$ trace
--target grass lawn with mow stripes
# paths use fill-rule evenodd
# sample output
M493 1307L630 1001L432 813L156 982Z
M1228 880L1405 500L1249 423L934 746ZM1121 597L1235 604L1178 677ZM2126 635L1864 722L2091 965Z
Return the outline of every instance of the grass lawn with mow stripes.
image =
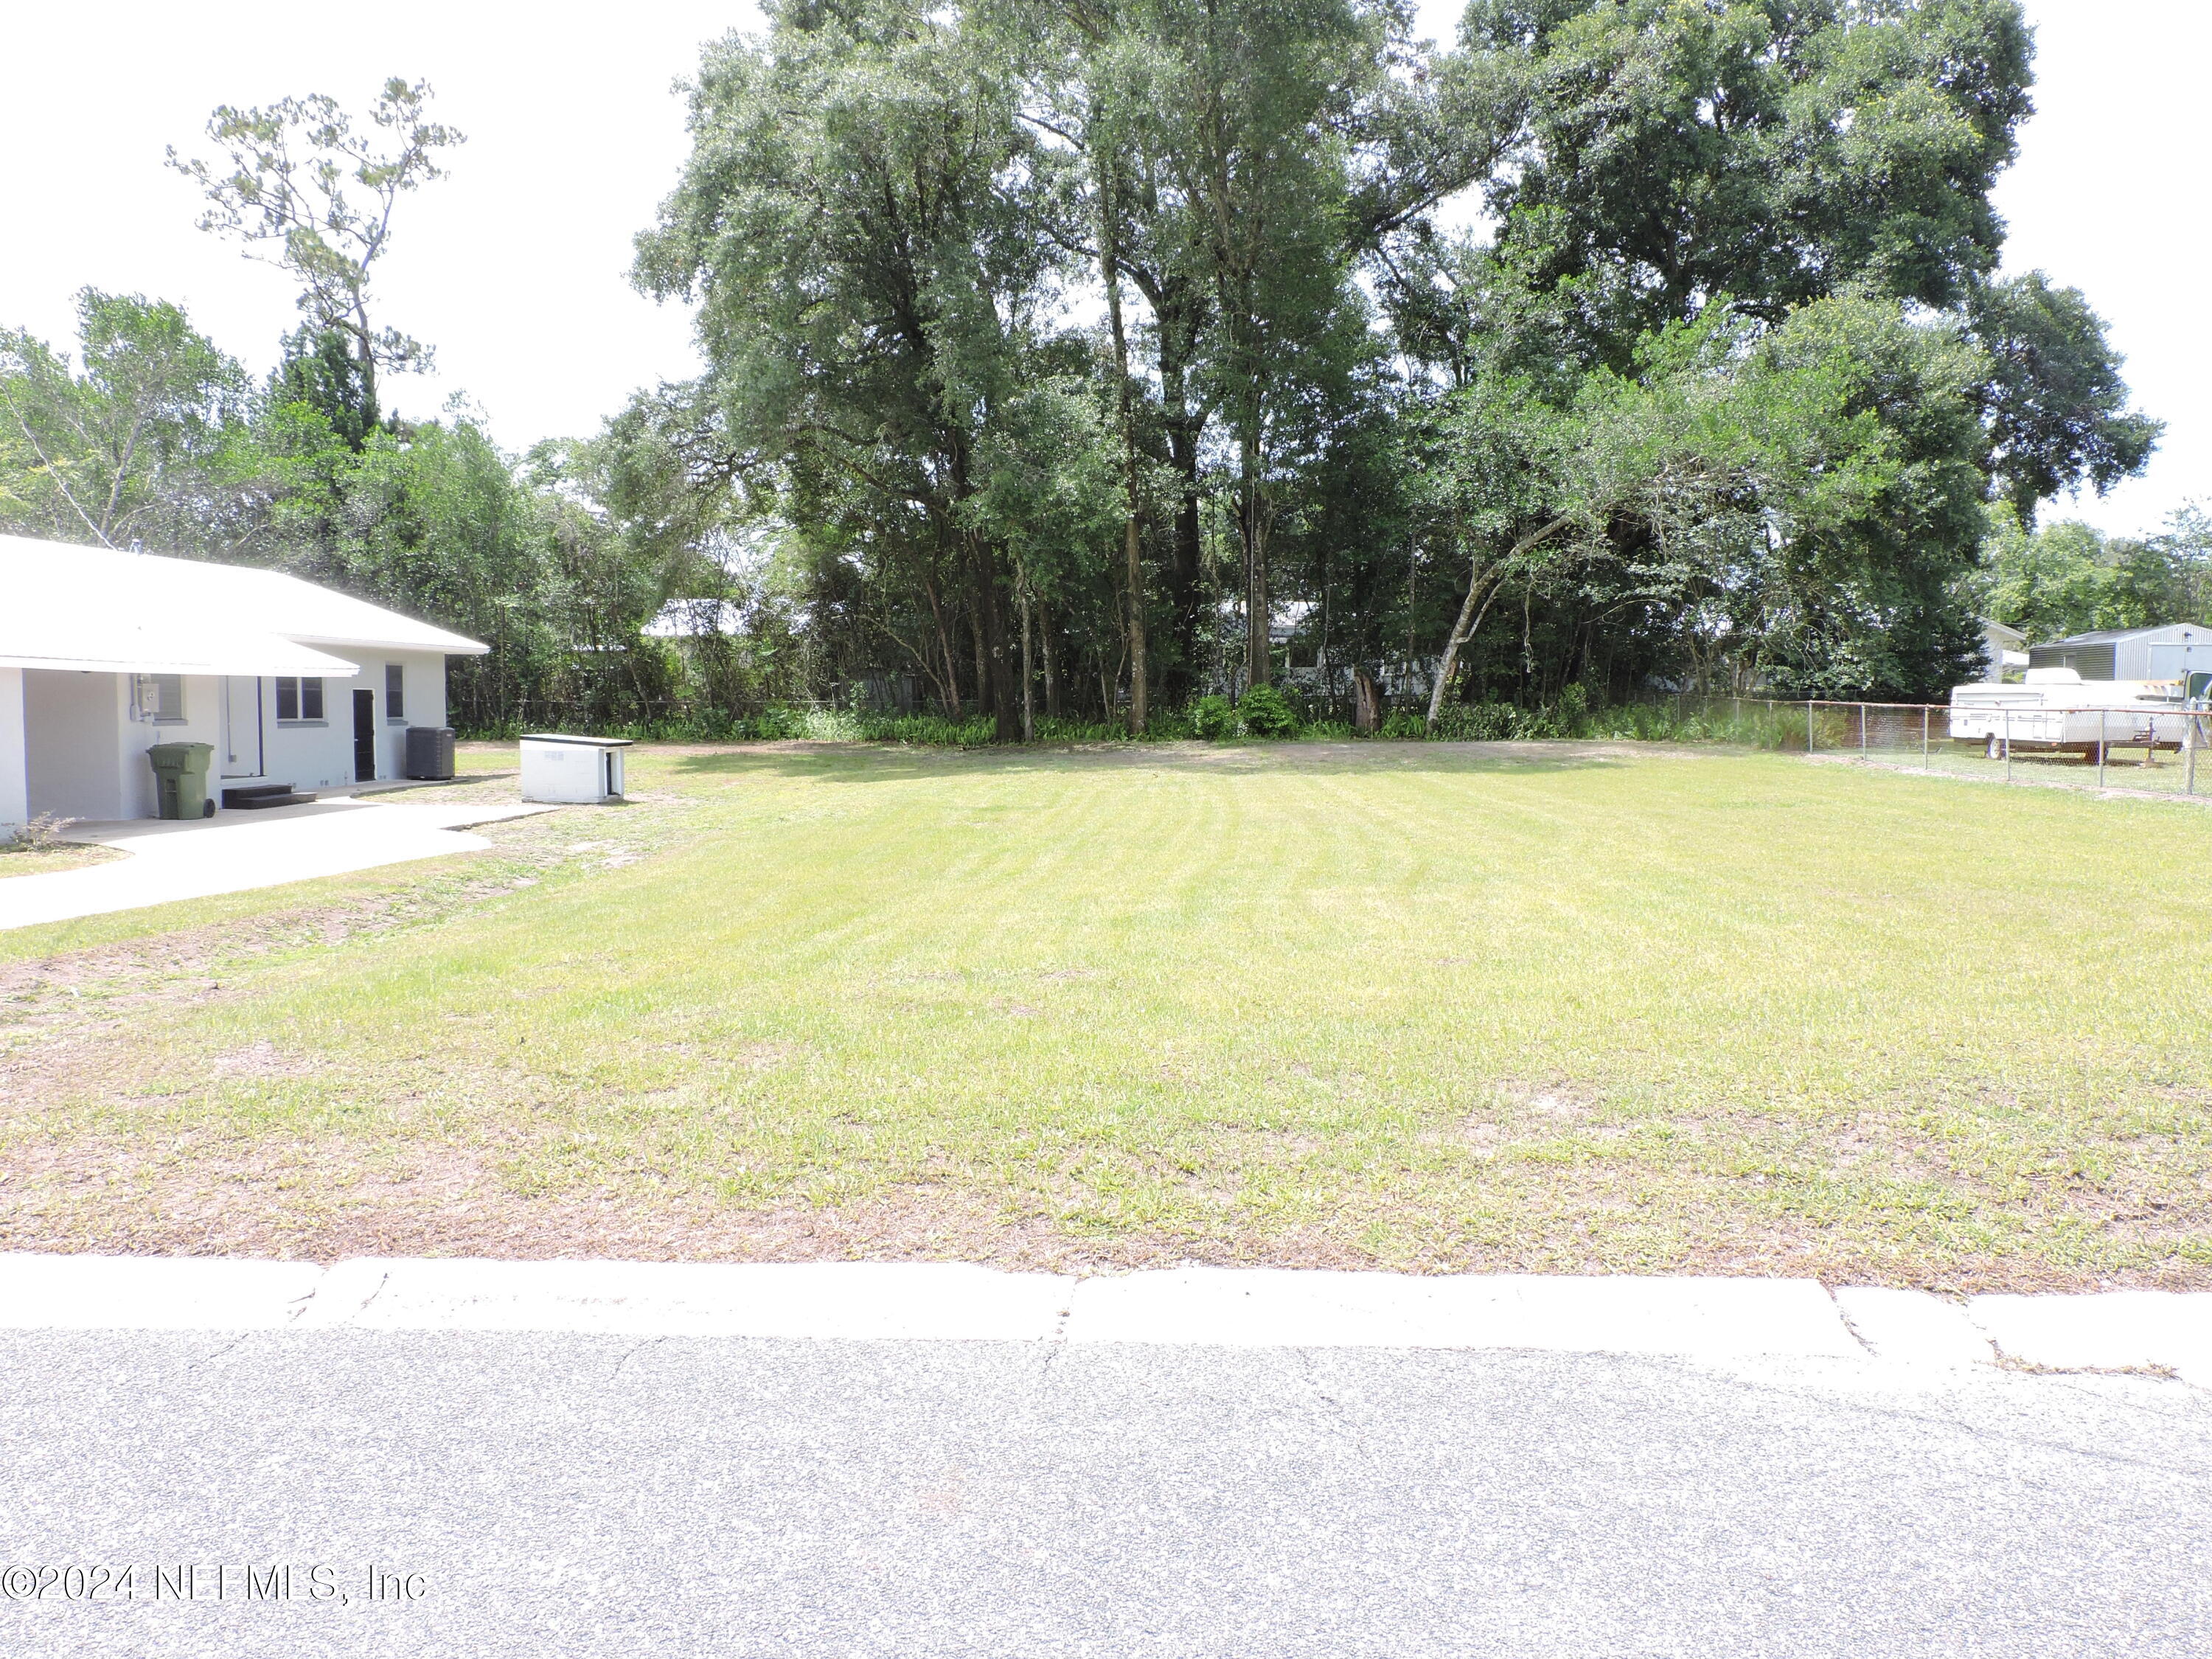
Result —
M2212 818L2194 807L1921 778L1770 754L1636 744L1300 744L967 752L801 744L635 750L635 804L526 820L475 857L0 939L0 1244L9 1248L732 1257L944 1256L1030 1266L1201 1261L1483 1270L1779 1272L1936 1286L2212 1285L2212 896L2203 879Z

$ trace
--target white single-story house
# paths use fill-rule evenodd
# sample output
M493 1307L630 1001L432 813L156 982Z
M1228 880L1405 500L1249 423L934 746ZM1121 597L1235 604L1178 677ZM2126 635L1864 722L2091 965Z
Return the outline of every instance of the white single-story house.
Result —
M404 775L407 727L445 725L447 658L486 652L485 645L278 571L0 536L0 834L46 813L93 821L155 817L155 780L146 750L158 743L198 742L213 745L207 793L281 799L280 785L302 792Z
M2029 665L2026 636L2021 631L1988 618L1979 618L1983 635L1984 681L1993 684L2002 682L2007 669L2024 669Z

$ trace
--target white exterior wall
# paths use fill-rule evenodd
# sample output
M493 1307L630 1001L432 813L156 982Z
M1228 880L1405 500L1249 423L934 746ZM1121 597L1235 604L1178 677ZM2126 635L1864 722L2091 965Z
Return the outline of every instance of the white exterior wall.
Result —
M404 775L405 731L408 726L441 727L446 725L446 658L441 653L393 652L370 661L365 672L373 675L383 732L380 743L379 776L397 779ZM404 674L404 714L395 719L385 706L386 664L398 664Z
M160 720L132 714L131 677L125 673L20 670L26 801L30 816L47 813L96 821L151 817L158 812L155 781L146 751L157 743L219 741L221 681L214 677L185 676L181 679L184 719ZM210 788L217 783L210 767Z
M369 647L319 644L315 648L357 665L362 672L350 679L325 679L325 714L322 721L277 721L275 679L261 680L263 734L265 757L262 780L289 783L305 791L346 787L356 781L354 757L353 693L367 690L374 698L377 779L388 780L404 777L405 728L410 726L444 726L446 714L445 655L440 652L381 651ZM404 675L404 714L395 718L389 710L386 694L386 665L398 664ZM235 778L228 781L234 787L249 780Z
M128 719L128 677L116 673L31 669L22 671L27 803L32 816L52 813L75 818L105 821L139 816L125 763L125 733L137 726ZM152 775L142 752L134 757L147 771L147 794L152 795Z
M259 681L263 725L264 781L288 783L302 791L352 784L350 692L356 680L328 678L324 681L324 714L320 720L278 720L276 679L265 677ZM231 780L232 787L238 787L242 780Z
M261 771L248 774L256 735L240 731L238 772L224 777L224 678L189 675L182 679L184 720L159 721L131 715L131 676L111 672L0 669L0 825L19 823L43 812L92 821L152 817L158 811L155 778L145 751L156 743L200 742L216 749L208 779L209 793L258 782L283 782L308 792L355 784L352 693L365 689L374 697L377 779L404 777L406 726L446 724L446 659L441 653L319 647L361 665L358 678L325 679L325 715L320 721L278 721L274 678L259 678ZM395 719L387 708L386 666L395 662L403 669L404 714ZM253 704L249 690L237 698L240 718Z
M7 839L30 818L21 669L0 667L0 839Z

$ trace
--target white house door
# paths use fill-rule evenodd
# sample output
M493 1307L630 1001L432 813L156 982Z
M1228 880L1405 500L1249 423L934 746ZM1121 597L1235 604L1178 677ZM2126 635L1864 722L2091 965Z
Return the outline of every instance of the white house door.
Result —
M232 676L224 678L218 763L221 775L228 778L252 778L263 775L264 767L263 741L262 680L253 678Z

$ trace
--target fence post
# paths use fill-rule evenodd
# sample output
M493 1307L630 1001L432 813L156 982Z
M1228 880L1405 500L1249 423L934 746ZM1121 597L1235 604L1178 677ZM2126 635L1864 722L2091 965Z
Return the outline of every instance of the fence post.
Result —
M1929 730L1931 713L1929 706L1923 704L1923 769L1929 765Z
M2192 714L2187 717L2185 727L2185 794L2193 795L2198 731L2197 717Z
M2098 763L2097 780L2098 787L2101 791L2105 785L2106 720L2106 711L2100 708L2100 729L2097 750Z
M1814 746L1814 707L1813 700L1808 699L1807 703L1808 717L1808 754L1813 754Z
M1862 758L1863 762L1868 757L1868 707L1863 702L1858 705Z
M2003 713L2002 721L2003 730L2002 744L2004 757L2004 781L2009 783L2012 779L2012 757L2009 727L2010 710L2007 709Z

